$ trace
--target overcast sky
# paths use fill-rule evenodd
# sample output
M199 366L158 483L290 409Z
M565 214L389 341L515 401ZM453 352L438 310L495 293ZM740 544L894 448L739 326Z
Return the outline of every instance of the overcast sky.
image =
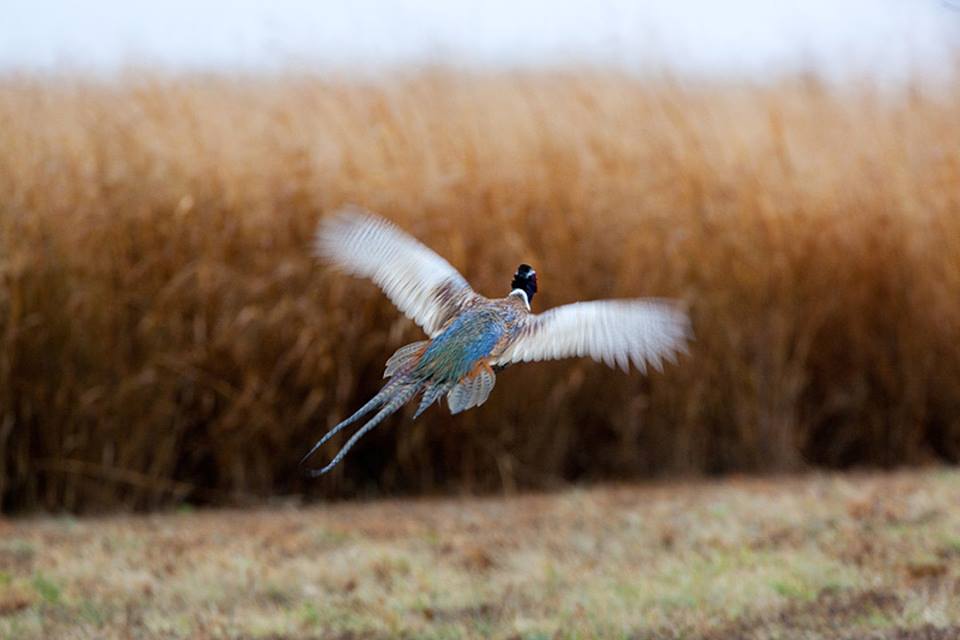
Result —
M485 66L560 65L573 62L612 65L641 70L666 67L683 72L753 75L812 68L831 75L863 70L880 75L903 76L914 68L935 74L953 65L955 43L960 43L960 11L947 0L537 0L346 0L335 2L308 0L170 0L163 2L104 0L7 0L0 14L0 69L9 71L74 69L108 71L129 67L155 66L176 70L321 68L441 62Z

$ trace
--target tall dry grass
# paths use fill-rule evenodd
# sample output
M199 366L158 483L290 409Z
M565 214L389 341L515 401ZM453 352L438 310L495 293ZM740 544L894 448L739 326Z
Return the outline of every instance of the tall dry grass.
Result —
M865 86L836 89L806 78L765 87L734 85L691 86L602 74L457 75L439 72L364 81L310 78L211 78L40 81L8 78L0 83L0 495L3 509L150 507L177 499L218 502L290 492L330 495L550 485L560 479L899 464L960 457L960 84L939 95L921 90L881 91ZM503 372L487 405L455 418L436 408L411 424L409 410L370 435L327 481L305 481L295 463L316 437L376 391L386 356L419 333L371 286L317 266L307 250L318 217L345 202L357 202L389 217L440 251L484 294L503 294L517 262L531 262L541 276L540 308L596 297L656 295L684 298L690 305L697 339L688 358L661 374L625 376L588 361L528 365Z

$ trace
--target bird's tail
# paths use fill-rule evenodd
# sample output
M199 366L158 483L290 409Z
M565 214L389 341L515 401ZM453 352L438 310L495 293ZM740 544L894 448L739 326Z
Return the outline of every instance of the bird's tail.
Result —
M354 434L327 465L320 469L308 469L307 473L312 477L317 477L326 473L338 464L359 439L411 399L423 386L422 382L410 380L407 376L396 376L389 382L367 403L351 416L328 431L311 449L301 460L301 466L326 442L344 428L354 423L378 407L383 407Z
M423 396L416 412L413 417L414 421L420 415L443 395L449 391L454 385L451 383L427 382L424 386Z

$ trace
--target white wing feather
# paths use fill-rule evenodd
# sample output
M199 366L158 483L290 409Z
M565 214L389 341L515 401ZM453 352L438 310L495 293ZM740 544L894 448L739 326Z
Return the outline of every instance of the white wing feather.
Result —
M663 358L673 360L675 352L685 350L685 344L690 335L688 318L685 313L669 302L650 300L605 300L571 304L552 309L542 314L530 316L517 339L507 347L495 364L504 365L512 363L587 356L611 366L617 365L627 372L630 363L644 372L647 362L660 369Z
M318 256L334 263L352 275L370 278L379 286L400 311L413 320L431 337L435 336L446 321L456 313L464 302L476 295L462 276L442 257L391 223L357 207L349 206L322 220L318 226L315 242L315 249Z

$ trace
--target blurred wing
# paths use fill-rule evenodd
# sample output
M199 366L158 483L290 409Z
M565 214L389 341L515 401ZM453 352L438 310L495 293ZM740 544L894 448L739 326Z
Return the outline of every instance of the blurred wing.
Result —
M336 264L349 274L370 278L379 286L400 311L413 320L431 337L437 334L446 321L458 312L464 303L477 295L462 276L444 259L427 247L389 222L357 207L344 208L320 222L316 233L315 250L317 255Z
M511 363L588 356L612 367L616 364L625 371L629 371L629 362L643 372L648 362L660 370L663 357L674 361L674 354L685 349L685 342L690 336L688 315L669 302L652 300L605 300L571 304L552 309L542 314L529 316L517 339L508 346L495 364L502 365Z

